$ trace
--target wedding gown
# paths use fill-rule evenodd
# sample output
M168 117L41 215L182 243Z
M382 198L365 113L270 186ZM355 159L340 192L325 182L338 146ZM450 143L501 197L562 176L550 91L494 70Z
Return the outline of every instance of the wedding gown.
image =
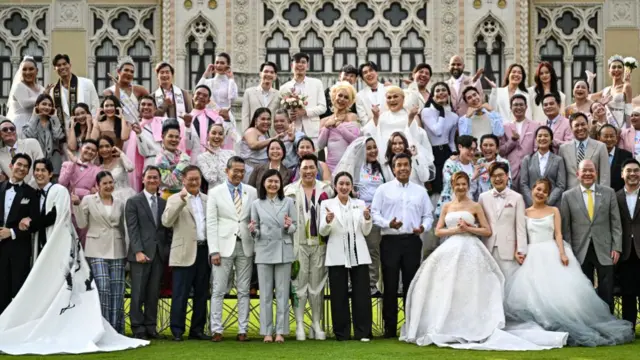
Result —
M485 246L476 236L469 234L452 235L430 255L422 264L410 285L405 310L405 322L401 331L401 340L423 346L434 344L438 346L462 349L483 350L541 350L561 347L566 343L567 333L546 331L532 323L523 324L505 329L505 318L503 306L503 296L504 278L497 264ZM460 218L471 224L475 222L474 216L468 211L449 212L444 219L448 228L455 227Z
M513 276L507 285L505 294L505 311L508 319L518 321L534 321L547 330L569 332L568 344L574 346L590 346L613 345L634 341L635 336L631 323L616 319L610 312L608 305L602 301L594 290L593 285L583 273L580 264L575 257L569 245L565 243L565 253L569 260L568 266L562 266L558 247L554 239L554 216L550 215L539 219L527 218L526 222L529 242L527 257L523 264Z
M47 243L38 257L28 277L20 291L0 317L0 352L13 355L32 354L44 355L51 354L74 354L123 350L148 345L148 341L128 338L117 333L102 316L98 291L71 221L70 198L67 189L59 185L53 185L48 192L45 208L47 213L56 208L56 223L47 229Z

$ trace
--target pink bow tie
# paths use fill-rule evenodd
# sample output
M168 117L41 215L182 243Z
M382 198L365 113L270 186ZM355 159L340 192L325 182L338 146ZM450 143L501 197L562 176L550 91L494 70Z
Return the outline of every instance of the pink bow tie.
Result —
M503 199L507 196L506 195L505 193L501 193L495 190L493 190L493 196L497 198L498 197Z

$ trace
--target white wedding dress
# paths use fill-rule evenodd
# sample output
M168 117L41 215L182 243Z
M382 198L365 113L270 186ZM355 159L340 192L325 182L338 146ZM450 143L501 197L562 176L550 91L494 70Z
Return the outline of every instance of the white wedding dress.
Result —
M423 346L434 344L438 346L476 350L541 350L561 347L566 343L567 333L546 331L532 323L522 324L505 329L505 318L503 304L504 277L495 261L485 246L476 236L469 234L459 234L447 238L422 264L410 285L405 310L405 322L401 331L401 340ZM455 227L461 218L472 225L476 222L474 216L466 211L449 212L445 217L446 227Z
M554 239L554 214L539 219L527 218L526 222L529 243L527 257L523 264L515 273L507 285L505 295L505 309L507 318L519 322L534 321L547 330L569 332L568 344L574 346L591 346L614 345L633 341L635 336L631 323L615 318L610 312L608 305L597 295L592 284L583 273L580 264L566 242L564 246L569 262L566 267L561 263L558 247Z
M70 200L68 190L60 185L53 185L48 192L45 208L47 213L56 208L56 223L47 229L47 243L38 257L28 277L20 291L0 317L0 352L13 355L32 354L44 355L53 354L75 354L123 350L148 345L148 341L133 339L118 334L102 316L98 291L71 221Z

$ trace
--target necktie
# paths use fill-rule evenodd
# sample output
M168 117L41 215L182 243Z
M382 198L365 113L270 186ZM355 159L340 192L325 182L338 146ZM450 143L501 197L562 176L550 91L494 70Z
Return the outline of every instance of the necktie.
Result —
M242 218L241 217L242 211L242 199L239 192L237 188L234 191L234 203L238 219Z
M157 214L158 210L157 205L157 200L155 195L151 196L151 208L154 222L157 226Z
M548 119L547 122L547 127L552 128L553 121L552 119Z
M12 160L13 158L16 154L16 149L12 147L11 149L10 147L10 153Z
M609 165L611 165L613 160L613 154L609 154Z
M577 163L579 167L580 162L583 160L585 155L584 142L580 142L577 153Z
M594 210L594 203L593 194L592 196L593 191L591 189L587 189L586 191L587 195L587 209L590 220L593 220Z

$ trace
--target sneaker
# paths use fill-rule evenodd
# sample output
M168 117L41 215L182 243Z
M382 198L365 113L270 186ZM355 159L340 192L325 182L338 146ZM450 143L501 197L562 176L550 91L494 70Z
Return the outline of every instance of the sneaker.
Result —
M368 338L363 338L359 340L362 342L368 342L372 341Z

